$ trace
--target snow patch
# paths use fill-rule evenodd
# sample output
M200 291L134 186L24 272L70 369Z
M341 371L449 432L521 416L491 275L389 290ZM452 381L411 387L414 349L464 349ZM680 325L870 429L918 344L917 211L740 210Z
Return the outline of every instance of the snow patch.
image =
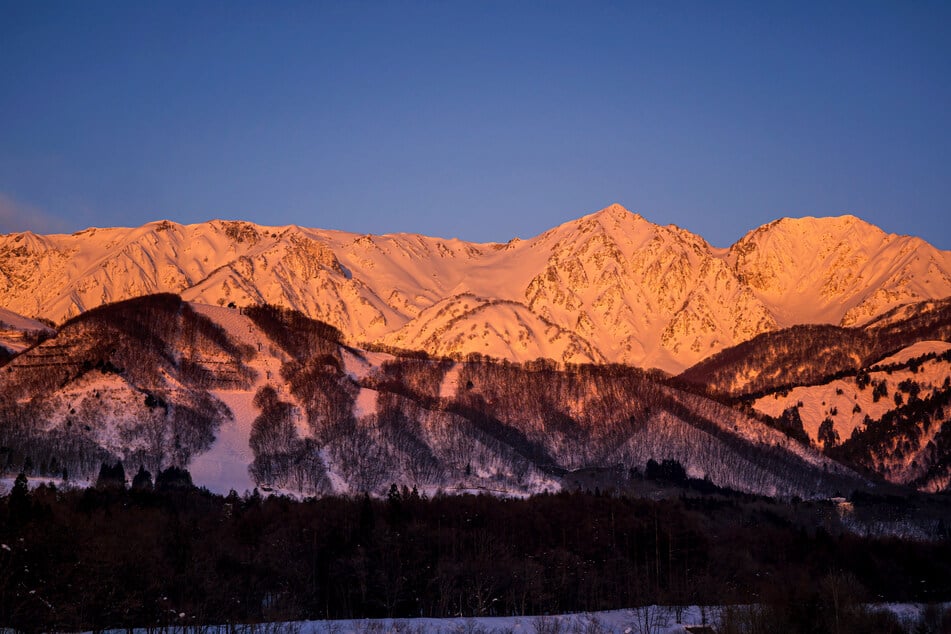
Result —
M211 393L228 406L233 416L232 420L222 423L215 441L210 450L193 458L188 467L194 483L198 486L203 486L216 493L227 495L232 488L240 493L251 490L256 486L249 474L248 468L254 459L249 444L252 423L259 413L252 403L255 393L248 391L237 392L225 391L215 391Z
M797 408L805 431L811 440L818 445L818 428L827 417L833 421L833 426L841 441L848 439L856 428L864 428L866 415L870 420L877 420L896 407L894 396L903 381L913 381L920 386L919 399L928 398L951 374L951 364L935 359L922 362L917 373L906 367L889 371L877 371L869 373L870 384L863 389L859 388L853 376L834 380L824 384L796 387L785 393L777 392L757 399L753 404L754 409L772 417L779 417L788 408ZM951 349L951 344L938 341L927 341L916 343L877 363L877 366L906 364L911 360L933 352L939 354ZM874 396L874 386L879 383L884 383L888 394L876 400Z
M365 417L374 415L378 412L377 401L379 394L377 390L366 388L361 388L354 402L354 417L359 420Z
M462 367L461 363L454 363L446 372L440 385L439 396L442 399L454 399L459 390L459 378Z

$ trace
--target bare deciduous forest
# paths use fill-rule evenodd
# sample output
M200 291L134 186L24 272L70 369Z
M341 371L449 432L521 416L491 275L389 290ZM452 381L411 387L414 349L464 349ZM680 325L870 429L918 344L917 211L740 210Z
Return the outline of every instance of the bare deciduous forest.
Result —
M178 473L160 475L155 485L140 476L137 487L127 490L104 475L96 489L62 491L43 485L29 493L20 483L0 504L0 565L0 623L27 632L175 624L180 613L205 624L331 618L549 614L654 604L767 604L791 631L820 631L848 607L867 601L939 601L951 599L951 548L947 533L932 541L860 536L844 528L832 503L784 503L726 492L702 495L683 490L680 496L658 501L582 493L537 496L520 500L468 495L427 497L394 485L385 499L331 497L297 502L282 497L216 496L194 488ZM880 510L896 500L856 498L855 507ZM678 477L674 463L653 468L652 478Z

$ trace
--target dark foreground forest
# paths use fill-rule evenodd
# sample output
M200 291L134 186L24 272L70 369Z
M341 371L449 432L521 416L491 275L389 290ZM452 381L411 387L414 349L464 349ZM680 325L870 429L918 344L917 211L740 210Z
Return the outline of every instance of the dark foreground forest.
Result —
M767 499L723 493L702 495L687 491L658 501L578 493L540 496L522 500L475 496L438 496L430 499L393 487L387 499L329 497L304 502L254 495L221 497L167 480L161 490L118 486L64 491L43 485L28 493L22 485L0 501L0 625L25 631L84 630L118 627L332 618L536 614L602 610L651 604L768 604L782 608L788 631L820 631L839 616L845 606L863 602L902 601L934 602L951 600L951 541L941 523L937 537L926 541L860 536L843 529L836 505L830 502L777 503ZM878 503L865 498L854 501L855 508Z

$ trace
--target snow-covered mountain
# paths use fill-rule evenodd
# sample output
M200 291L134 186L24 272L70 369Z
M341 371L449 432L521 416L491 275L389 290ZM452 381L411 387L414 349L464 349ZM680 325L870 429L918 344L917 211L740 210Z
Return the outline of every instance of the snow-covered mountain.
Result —
M101 464L122 460L131 470L142 464L153 473L172 465L187 466L197 483L224 493L258 486L298 494L385 492L392 482L433 492L439 489L523 494L559 490L580 470L605 474L615 482L628 482L630 469L644 471L649 460L677 460L691 476L734 489L772 495L816 496L864 485L862 479L851 470L748 415L659 381L659 375L631 368L593 365L558 371L545 362L523 364L402 357L343 346L336 330L295 312L263 306L241 310L185 302L168 294L133 299L88 311L62 325L54 336L14 357L0 372L0 443L6 458L0 469L28 469L35 475L93 479Z
M164 221L133 228L89 229L70 235L11 234L0 237L0 305L18 313L60 322L101 304L158 292L175 292L189 301L220 306L268 303L292 308L338 327L348 343L420 350L458 358L474 353L521 362L544 356L559 362L617 362L678 372L723 349L779 327L803 323L861 324L902 303L951 296L951 252L939 251L917 238L890 235L853 217L784 219L754 230L728 250L713 248L698 236L672 225L658 226L616 204L526 240L481 244L409 234L363 235L290 226L272 227L221 220L187 226Z
M851 215L831 218L783 218L752 231L730 248L727 258L733 268L757 298L766 304L780 326L808 323L827 323L848 326L860 325L898 305L951 296L951 252L937 250L919 238L889 234Z

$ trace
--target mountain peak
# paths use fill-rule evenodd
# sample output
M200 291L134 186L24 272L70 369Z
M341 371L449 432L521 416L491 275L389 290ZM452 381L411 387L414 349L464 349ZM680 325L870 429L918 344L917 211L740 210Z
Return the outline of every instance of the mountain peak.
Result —
M630 211L618 203L615 203L598 211L583 216L577 219L565 223L555 229L561 233L564 229L573 232L588 233L593 231L615 235L619 230L624 234L628 234L632 229L636 231L641 232L648 228L653 229L655 225L638 214Z
M796 218L788 216L785 216L766 225L762 228L771 227L794 227L800 230L810 230L836 228L844 228L860 226L864 228L871 227L877 229L878 228L851 214L843 214L839 216L804 216Z
M642 216L627 209L619 203L614 203L586 217L596 218L603 221L608 220L615 221L644 220Z
M799 323L826 323L855 325L897 305L951 294L951 258L920 239L889 234L852 214L832 217L781 218L750 232L730 248L728 258L737 274L765 304L774 305L773 312L781 326Z
M729 248L734 258L744 259L756 251L769 251L801 259L814 259L819 253L827 250L830 245L839 245L843 248L858 248L862 245L878 245L891 237L879 228L853 215L819 217L808 216L800 217L783 217L750 231Z
M632 213L622 205L618 203L614 203L595 213L602 214L613 215L617 216L624 215Z

